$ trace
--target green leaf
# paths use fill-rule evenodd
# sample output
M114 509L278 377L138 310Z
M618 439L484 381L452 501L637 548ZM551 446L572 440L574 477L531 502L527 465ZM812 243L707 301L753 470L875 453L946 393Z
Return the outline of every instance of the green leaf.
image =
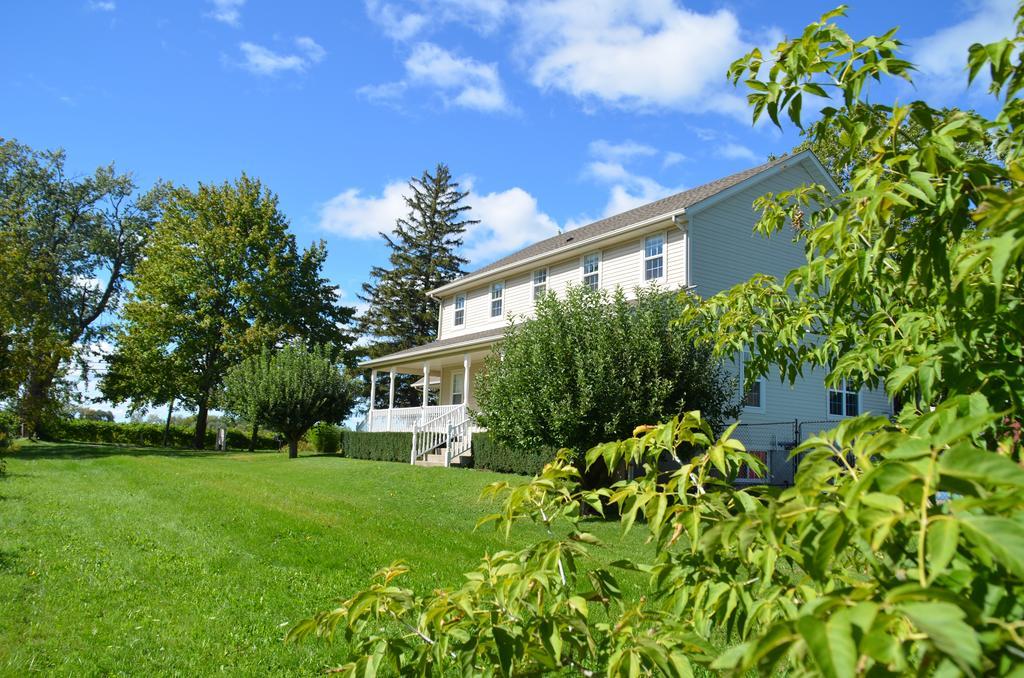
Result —
M855 672L857 653L849 622L843 616L834 616L828 623L812 616L803 616L798 619L796 625L808 648L811 655L822 674L828 678L852 678Z
M996 453L979 449L971 445L961 445L942 454L939 459L939 470L942 475L968 480L986 485L1011 485L1024 487L1024 469L1006 457Z
M1018 521L999 516L989 516L967 514L959 516L962 531L967 538L980 547L986 550L1008 569L1018 577L1024 578L1024 526Z
M947 602L912 602L901 604L899 609L906 615L918 630L928 635L935 647L967 671L971 668L979 668L981 658L981 647L976 630L964 621L966 615L959 606Z
M928 527L926 537L926 547L927 563L930 574L929 579L933 581L949 564L956 552L960 533L959 524L955 519L942 517L933 519Z
M512 672L512 664L516 651L516 638L509 632L500 626L494 626L492 632L498 653L499 665L504 676L511 676Z

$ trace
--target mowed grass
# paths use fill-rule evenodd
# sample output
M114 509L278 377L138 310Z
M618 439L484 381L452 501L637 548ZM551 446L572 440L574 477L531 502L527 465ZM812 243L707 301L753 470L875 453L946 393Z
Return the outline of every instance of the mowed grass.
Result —
M219 454L72 444L31 444L8 457L8 477L0 480L0 672L4 675L185 675L232 674L312 675L343 661L344 646L317 641L285 645L281 638L290 624L366 586L375 571L395 560L407 561L413 568L405 583L421 592L458 584L484 553L522 544L541 535L540 528L528 525L515 530L509 543L491 528L473 529L478 519L497 507L478 499L483 486L500 479L523 482L515 477L483 472L310 456L291 461L276 453ZM622 540L617 523L595 523L587 527L609 543L601 560L636 554L643 540L638 532Z

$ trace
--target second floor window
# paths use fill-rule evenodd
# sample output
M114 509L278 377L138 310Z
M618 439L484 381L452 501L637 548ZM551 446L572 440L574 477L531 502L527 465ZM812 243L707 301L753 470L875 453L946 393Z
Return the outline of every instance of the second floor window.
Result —
M644 248L644 280L647 281L663 278L665 274L664 255L665 236L661 234L645 237Z
M584 256L583 261L583 284L593 290L597 290L600 285L600 253L593 253Z
M465 302L466 300L464 295L459 295L455 297L454 310L454 319L453 321L455 326L462 326L465 322Z
M491 317L500 317L503 312L503 300L504 282L493 283L491 287Z
M742 404L744 408L749 408L755 410L763 410L764 406L764 379L759 377L755 379L748 378L746 367L751 358L750 353L744 352L741 364L740 376L742 392Z
M828 398L829 414L835 416L857 416L859 413L859 392L855 389L844 379L837 386L828 388Z
M536 301L546 292L546 288L548 272L547 268L535 270L533 276L533 300Z

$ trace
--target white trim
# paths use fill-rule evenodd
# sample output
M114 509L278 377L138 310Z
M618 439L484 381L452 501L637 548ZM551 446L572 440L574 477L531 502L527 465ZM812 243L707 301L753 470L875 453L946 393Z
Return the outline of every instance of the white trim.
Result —
M642 257L641 266L641 281L643 285L652 282L663 282L667 280L668 270L667 264L668 242L668 234L664 231L658 231L642 235L641 240ZM647 257L647 240L654 237L660 237L662 240L660 254L653 257ZM647 278L646 275L647 262L656 258L661 258L661 275L656 277Z
M466 314L467 296L465 293L461 293L454 296L453 305L453 327L466 327ZM458 321L460 310L462 313L462 322ZM462 300L462 308L457 307L460 299Z
M488 297L489 305L489 318L500 318L505 316L505 308L504 304L505 298L506 284L506 280L502 280L492 282L489 287L489 293ZM494 312L494 301L500 301L500 312L496 314ZM500 297L496 298L494 296L495 287L499 286L500 284L501 290Z
M531 285L531 298L534 303L537 301L538 297L537 288L543 286L544 289L541 294L547 293L549 286L549 276L550 272L548 266L544 266L533 270L530 275ZM543 272L544 280L541 282L537 282L537 274Z
M843 419L858 416L863 412L862 393L863 389L858 389L855 391L850 390L847 379L841 379L838 389L825 384L825 408L827 418ZM843 393L843 414L836 414L831 411L831 396L833 392L838 393ZM857 412L854 414L847 413L846 396L848 393L856 393Z
M392 360L393 355L384 356L360 363L356 366L363 369L372 368L393 364L402 364L413 361L419 356L425 355L444 354L462 348L480 345L492 344L501 340L504 335L504 328L496 328L496 334L485 337L480 337L439 347L431 347L425 346L420 350L416 350Z
M603 275L603 252L600 250L583 253L580 257L580 272L581 276L580 281L584 286L589 286L586 281L588 275L597 275L597 283L594 289L598 290L602 289ZM595 272L588 274L585 269L587 257L597 256L597 268Z
M465 374L463 370L455 370L451 372L451 387L449 395L449 404L454 405L464 405L466 398L464 390ZM456 403L455 398L456 394L460 396L460 402ZM458 386L458 392L456 389Z
M751 406L743 404L746 395L745 382L746 362L751 359L749 351L742 351L739 363L739 394L741 405L745 413L755 413L762 414L766 412L766 380L764 376L759 377L757 381L759 393L760 406Z

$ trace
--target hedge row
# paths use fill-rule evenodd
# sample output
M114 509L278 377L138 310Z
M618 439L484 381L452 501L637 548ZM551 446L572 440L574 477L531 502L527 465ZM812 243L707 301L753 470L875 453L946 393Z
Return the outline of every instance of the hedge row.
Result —
M403 462L408 463L412 446L412 433L404 432L385 432L341 431L341 451L344 456L350 458L386 461Z
M544 465L554 459L557 450L550 448L539 448L527 451L513 450L494 442L488 432L473 433L472 440L473 468L505 473L513 473L532 476L537 474L543 469Z
M133 422L124 423L88 420L84 419L50 421L46 427L46 437L57 440L93 443L109 443L142 446L163 446L164 424ZM169 430L168 443L169 447L186 448L192 447L195 430L191 427L172 425ZM226 434L227 448L232 449L248 449L250 437L249 432L229 428ZM257 438L257 449L277 449L277 444L273 437L261 434ZM214 448L216 441L216 430L208 430L206 434L206 448Z

